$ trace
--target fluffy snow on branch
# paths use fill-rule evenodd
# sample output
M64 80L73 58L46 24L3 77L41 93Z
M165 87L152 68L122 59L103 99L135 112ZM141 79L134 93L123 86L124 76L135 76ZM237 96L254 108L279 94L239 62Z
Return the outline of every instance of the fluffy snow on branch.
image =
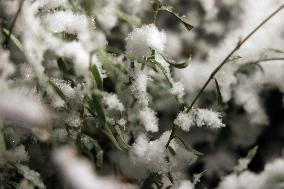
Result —
M140 28L137 28L129 34L129 35L126 39L126 44L127 42L126 48L128 56L134 59L141 60L146 57L150 56L151 52L150 48L151 49L153 49L160 53L164 52L166 40L166 36L164 32L160 32L156 26L152 24L148 25L145 25Z
M136 143L133 146L131 152L131 160L137 165L141 165L142 170L143 169L142 167L146 168L146 169L158 172L165 172L167 169L167 164L165 160L166 154L165 148L165 144L161 138L154 141L149 141L149 139L143 134L142 134L136 139Z
M176 96L180 99L185 95L184 86L182 83L183 82L178 81L178 82L173 83L173 87L170 89L170 92L171 94Z
M221 117L222 117L220 113L218 112L213 112L212 110L204 109L197 109L195 120L197 126L200 127L205 126L203 125L213 128L218 128L226 126L222 123Z
M130 87L130 89L133 95L141 105L146 106L148 105L148 101L147 86L148 77L145 71L135 71L133 74L134 81Z
M42 19L43 23L47 26L49 30L56 33L59 32L64 32L64 31L73 33L78 32L88 27L88 20L86 16L84 15L75 14L71 11L59 11L51 14L48 14L42 17Z
M115 94L107 94L103 97L103 101L104 103L107 107L109 109L117 110L121 112L125 110L125 107L124 106L118 98L119 97Z
M71 83L60 79L52 79L52 80L62 91L68 98L73 98L75 95L75 90L71 87Z
M174 122L174 124L179 126L185 131L189 131L189 130L194 124L194 117L192 113L180 112Z
M199 127L206 126L212 128L218 128L226 126L222 123L221 117L222 117L220 113L218 112L213 112L212 110L204 109L194 109L189 112L190 113L184 112L179 113L177 118L175 119L174 124L178 125L179 126L185 131L189 131L190 128L195 125Z
M166 173L171 171L173 173L177 172L181 173L186 167L196 161L196 156L191 152L182 147L174 140L171 141L170 145L172 149L176 152L173 156L169 151L164 148L170 136L170 132L166 130L158 139L151 141L143 134L139 135L135 142L130 151L130 159L132 164L133 162L136 172L138 167L140 172L144 171L146 172L150 171L160 173ZM127 165L129 166L129 161Z
M158 125L158 120L156 116L156 113L151 109L147 107L146 107L140 111L139 115L140 119L146 130L146 131L157 132L159 130Z

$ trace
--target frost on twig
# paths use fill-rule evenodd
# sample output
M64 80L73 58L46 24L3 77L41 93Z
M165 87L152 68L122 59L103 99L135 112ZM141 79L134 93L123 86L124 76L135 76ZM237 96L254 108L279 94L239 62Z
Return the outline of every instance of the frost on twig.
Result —
M215 112L211 110L205 109L193 109L189 112L180 112L174 122L177 126L179 126L185 131L189 131L191 127L196 125L198 127L206 126L210 128L218 128L225 127L225 124L222 123L221 117L222 117L220 113L219 112Z

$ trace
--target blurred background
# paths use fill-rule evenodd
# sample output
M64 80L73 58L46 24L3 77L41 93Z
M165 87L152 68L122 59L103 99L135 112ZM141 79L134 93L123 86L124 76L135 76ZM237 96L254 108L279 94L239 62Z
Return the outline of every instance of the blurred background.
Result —
M205 91L195 107L212 109L221 113L226 127L216 130L205 127L200 128L195 127L186 133L182 132L178 133L187 145L204 154L198 158L197 162L187 168L188 177L207 170L197 185L197 189L216 188L223 177L233 172L240 158L245 157L250 150L258 145L258 150L247 168L253 172L258 173L262 171L267 163L279 157L284 157L284 23L284 10L261 29L246 43L237 52L230 61L216 76L219 83L223 101L218 103L218 96L213 82ZM159 13L156 24L158 28L166 33L167 41L165 54L170 58L178 62L190 59L190 65L184 70L173 69L172 72L175 79L183 84L186 92L185 101L188 105L214 69L241 40L265 18L282 4L284 0L163 0L163 4L171 7L194 27L189 32L176 18L165 12ZM125 38L133 29L129 24L113 15L115 10L120 10L139 19L144 23L148 24L152 22L153 12L150 0L92 0L77 1L77 3L92 2L83 4L87 14L91 15L94 21L95 35L91 45L98 47L107 46L125 50ZM60 184L60 179L54 173L54 166L50 161L49 156L53 144L36 141L26 129L9 127L10 122L5 128L5 133L8 149L21 144L25 145L30 157L30 167L40 172L48 188L63 188ZM172 123L183 107L177 103L174 97L159 89L154 83L149 83L149 93L153 99L153 106L158 113L160 132L155 134L149 134L151 139L158 138L163 132L172 128ZM31 80L31 67L22 65L23 56L12 43L8 48L12 52L10 59L17 65L16 74L21 79L15 79L15 86L27 85L32 89L35 82ZM1 27L6 28L11 25L12 19L18 4L13 1L6 3L2 0L0 9ZM55 55L48 51L43 51L44 58L43 65L46 69L46 76L61 76L58 72L54 71L57 65ZM106 92L116 92L115 81L105 77L104 82ZM20 22L18 28L15 26L15 33L21 36L24 28L37 32L37 28L31 27L24 22ZM46 99L63 118L70 116L73 122L73 115L63 114L61 109L52 104L56 98ZM60 136L62 118L55 121L55 127ZM44 18L39 16L43 25L46 24ZM0 40L3 41L5 35L3 31ZM20 176L14 175L15 180L19 180ZM133 135L129 143L134 143ZM0 90L5 88L1 82ZM71 34L69 38L77 38ZM106 152L110 147L106 144ZM40 13L45 14L43 9ZM130 99L121 99L125 101Z

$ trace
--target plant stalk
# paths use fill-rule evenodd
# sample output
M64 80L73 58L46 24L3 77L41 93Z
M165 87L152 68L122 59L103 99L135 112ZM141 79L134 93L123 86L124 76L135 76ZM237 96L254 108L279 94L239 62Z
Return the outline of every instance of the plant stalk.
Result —
M24 0L21 0L18 8L14 18L13 19L10 27L8 31L9 31L8 35L5 40L3 44L4 47L8 47L11 37L13 30L15 26L16 22L18 18L18 16L19 16L23 6Z
M238 43L235 47L225 58L213 71L210 75L206 82L205 82L203 86L197 94L190 105L186 108L186 112L189 112L193 107L199 98L206 88L210 82L218 72L228 61L233 54L250 38L262 27L278 13L284 8L284 4L281 5L281 6L272 13L266 18L254 29L243 39ZM176 131L176 127L178 127L174 124L172 128L170 136L168 142L166 143L166 147L167 149L171 141L174 137Z

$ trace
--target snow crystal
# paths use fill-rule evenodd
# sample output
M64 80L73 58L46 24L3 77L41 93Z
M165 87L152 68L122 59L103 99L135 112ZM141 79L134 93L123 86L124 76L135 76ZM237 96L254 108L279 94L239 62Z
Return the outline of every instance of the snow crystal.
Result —
M73 60L74 64L75 71L77 75L84 75L87 71L89 68L89 64L90 54L86 51L88 50L84 48L81 43L75 41L70 43L69 43L59 48L57 52L60 55L64 57L69 57Z
M158 125L158 120L156 116L156 113L151 109L147 107L146 107L140 111L139 114L140 119L146 130L146 131L157 132L159 130Z
M73 88L71 87L71 83L60 79L52 79L52 80L62 91L66 97L73 98L75 96L75 92Z
M107 94L103 96L103 100L105 105L106 105L108 109L112 110L113 108L113 110L117 110L121 112L125 110L124 106L123 105L118 98L119 97L115 94Z
M174 124L179 126L185 131L189 131L189 130L194 124L194 117L192 113L180 112L177 117L174 121Z
M152 24L150 25L145 25L140 28L137 28L129 34L130 35L126 38L127 46L126 44L126 49L128 56L134 59L141 60L146 57L149 57L151 53L151 49L155 50L160 53L164 51L166 40L166 36L164 32L160 32L156 26Z
M140 134L136 140L136 141L131 150L131 160L136 164L142 164L146 169L159 172L165 172L167 168L165 158L166 156L165 145L162 141L158 139L154 141L149 141L149 140L145 135L141 134L141 136Z
M166 150L165 146L170 136L170 131L165 131L158 139L151 141L143 134L140 134L136 140L130 151L130 157L131 161L134 165L134 167L139 167L140 172L144 170L144 169L160 173L166 173L170 171L172 173L180 173L187 168L187 166L195 162L197 158L192 152L188 151L182 147L174 140L171 141L170 145L177 154L173 155L167 150ZM168 157L168 159L165 158Z
M179 81L179 82L174 83L172 88L170 89L170 93L174 95L175 95L180 99L185 95L184 86L182 83L182 82Z
M51 14L49 14L42 16L42 20L43 22L51 32L59 33L60 32L66 32L75 33L80 31L88 27L88 21L86 16L84 15L75 14L71 11L58 11Z
M222 123L222 122L220 113L216 112L211 111L213 110L203 109L197 109L195 117L195 121L197 126L200 127L204 126L204 125L209 127L212 128L218 128L226 126Z
M182 111L184 112L180 112L174 122L174 124L178 125L179 126L185 131L189 131L190 128L195 125L199 127L206 126L212 128L218 128L226 126L222 123L222 122L220 113L216 112L211 111L213 110L203 109L192 109L189 113Z
M130 85L130 89L133 95L138 101L141 105L147 106L148 104L147 84L148 78L147 74L143 71L139 71L135 72L134 80L131 86Z

